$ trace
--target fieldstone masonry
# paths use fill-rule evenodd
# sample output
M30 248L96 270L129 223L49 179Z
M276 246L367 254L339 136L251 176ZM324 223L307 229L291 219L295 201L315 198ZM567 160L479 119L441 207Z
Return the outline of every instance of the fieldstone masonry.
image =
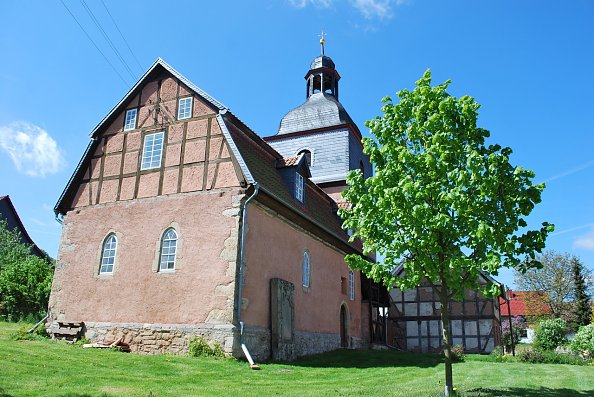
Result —
M196 336L201 336L214 343L220 344L226 354L232 354L233 350L235 326L228 324L204 324L198 325L176 324L105 323L95 322L85 323L85 337L94 342L112 342L122 338L123 342L128 343L133 352L148 354L172 353L178 354L187 352L189 341Z

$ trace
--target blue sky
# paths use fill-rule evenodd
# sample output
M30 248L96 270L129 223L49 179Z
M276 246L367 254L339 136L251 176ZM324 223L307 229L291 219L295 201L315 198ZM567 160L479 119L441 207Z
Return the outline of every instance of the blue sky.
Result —
M529 219L532 228L547 220L557 227L546 247L580 256L587 266L594 269L594 95L594 22L594 2L588 0L560 1L301 0L206 2L180 1L173 6L161 1L51 0L3 2L0 34L0 195L9 194L33 240L53 256L57 254L61 229L53 217L53 207L83 153L91 131L158 56L162 58L233 111L263 137L275 133L282 115L305 100L305 76L311 59L319 54L319 31L328 32L326 54L333 58L341 75L340 100L365 134L364 121L379 115L380 98L411 86L430 67L436 84L452 78L451 94L474 96L481 105L479 125L491 131L491 141L513 148L513 163L536 171L536 181L548 181L543 200ZM124 66L84 8L88 7L128 66ZM67 7L104 54L105 59L68 12ZM498 278L509 285L514 279L507 270ZM124 36L124 43L106 8Z

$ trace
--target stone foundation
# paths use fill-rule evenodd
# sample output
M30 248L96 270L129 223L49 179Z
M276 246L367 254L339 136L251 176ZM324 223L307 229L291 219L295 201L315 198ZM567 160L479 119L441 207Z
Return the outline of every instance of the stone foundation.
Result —
M112 342L122 338L123 342L128 343L133 352L145 354L158 354L167 353L182 354L188 351L189 340L196 336L201 336L212 342L220 344L226 354L234 354L235 327L230 324L201 324L197 325L179 324L155 324L86 322L84 328L84 337L94 342ZM58 326L53 322L48 328L48 333L51 333L53 328Z
M339 334L330 334L295 331L294 352L297 357L301 356L317 354L334 350L342 348L341 347ZM271 357L271 340L270 331L264 328L251 326L244 329L244 342L255 361L268 361ZM361 338L355 337L350 337L350 343L349 348L356 349L363 348L367 348L368 344Z
M104 322L88 322L83 326L84 337L94 342L113 342L121 338L124 342L129 344L132 352L144 354L161 354L165 353L184 354L188 351L189 340L196 336L201 336L212 342L220 344L226 354L239 358L244 358L239 339L239 331L231 324L201 324L197 325L179 324L110 323ZM340 348L340 336L336 334L315 333L296 331L294 350L297 357L302 356L322 353ZM271 357L271 334L269 329L259 327L246 326L244 330L244 342L255 361L269 361ZM367 344L361 338L350 337L350 348L366 348ZM57 322L53 322L47 328L48 333L52 334L52 329L57 328Z

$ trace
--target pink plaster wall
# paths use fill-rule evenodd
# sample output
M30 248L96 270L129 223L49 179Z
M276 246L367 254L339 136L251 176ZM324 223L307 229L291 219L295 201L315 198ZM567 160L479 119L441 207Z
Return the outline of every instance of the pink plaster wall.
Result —
M350 301L348 295L341 292L341 277L348 279L348 268L344 260L344 253L339 252L306 233L299 231L280 218L270 214L257 205L250 204L248 208L245 265L245 286L243 298L247 299L247 305L242 314L243 320L248 324L263 327L269 327L270 317L270 289L269 284L271 278L280 278L294 283L295 330L300 331L339 334L340 307L343 300L348 305L350 320L350 336L361 337L361 295L359 274L355 271L355 301ZM302 287L302 265L303 253L306 249L310 251L311 267L311 283L308 289Z
M86 208L69 212L65 217L62 241L50 304L53 317L76 321L99 322L171 323L203 324L214 309L219 320L223 311L232 316L234 271L229 271L229 260L235 256L223 255L226 238L237 239L237 217L223 215L224 210L232 207L232 197L236 192L191 194L141 200ZM177 258L179 267L172 273L155 272L153 267L158 243L164 230L174 223L182 244ZM103 240L111 231L118 234L117 258L113 275L98 275L100 253Z

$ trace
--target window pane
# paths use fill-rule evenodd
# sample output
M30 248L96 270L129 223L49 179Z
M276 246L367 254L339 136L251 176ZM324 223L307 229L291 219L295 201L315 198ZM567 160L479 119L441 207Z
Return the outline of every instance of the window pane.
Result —
M156 168L160 167L162 155L163 147L164 132L158 132L160 133L150 134L146 135L144 143L142 161L141 166L141 170Z
M160 262L159 266L160 270L175 270L175 260L177 241L177 234L174 229L169 229L164 233L161 244Z
M182 119L189 118L192 116L192 97L187 97L189 98L183 98L179 100L178 113L178 119Z
M126 112L124 131L126 131L131 130L136 128L137 110L138 109L131 109Z
M114 268L116 252L117 244L117 239L115 235L111 233L104 242L103 247L99 272L102 273L112 273Z

